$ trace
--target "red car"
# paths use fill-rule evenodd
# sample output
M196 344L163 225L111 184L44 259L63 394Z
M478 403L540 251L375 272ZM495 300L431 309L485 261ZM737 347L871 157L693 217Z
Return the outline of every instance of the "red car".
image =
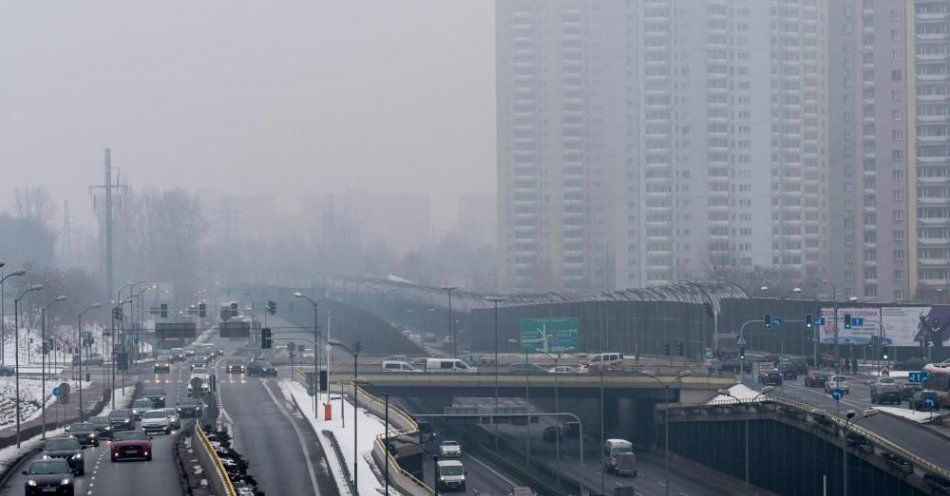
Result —
M828 374L816 373L811 373L806 376L804 380L804 385L807 387L818 387L823 388L828 380Z
M114 433L114 438L110 445L111 457L111 462L116 462L123 459L141 459L149 462L152 458L152 452L151 437L139 430L123 431Z

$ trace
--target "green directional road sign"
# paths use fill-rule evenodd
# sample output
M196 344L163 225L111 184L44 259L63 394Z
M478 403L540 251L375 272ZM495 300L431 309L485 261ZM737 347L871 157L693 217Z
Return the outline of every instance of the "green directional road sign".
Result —
M522 353L542 353L577 352L578 345L579 320L575 318L553 318L549 319L521 319L519 325Z

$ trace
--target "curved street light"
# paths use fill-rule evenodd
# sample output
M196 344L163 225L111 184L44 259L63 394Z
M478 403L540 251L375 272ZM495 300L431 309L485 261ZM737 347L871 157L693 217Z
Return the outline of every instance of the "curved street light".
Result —
M747 412L745 419L745 441L744 445L745 449L745 494L749 494L750 483L749 470L749 417ZM740 404L746 407L751 405L760 397L766 395L774 390L774 387L770 386L766 386L761 389L759 393L746 402L735 396L729 389L721 389L718 391L720 395L728 396L733 398Z
M82 350L83 346L82 339L82 319L84 314L90 310L95 309L99 309L102 305L99 303L93 303L78 314L77 338L79 361L79 379L78 383L79 387L79 402L78 406L79 412L79 418L80 422L83 422L84 418L82 394L82 383L84 378L82 371ZM87 359L88 357L88 350L87 352Z
M664 387L665 419L664 463L664 467L666 495L669 495L669 391L670 383L664 382L660 378L654 371L643 370L642 374L655 380ZM674 383L679 383L685 377L691 376L692 372L688 370L682 370L677 373Z
M19 310L19 301L23 299L28 293L43 290L44 286L40 284L34 284L23 292L18 298L15 298L15 375L16 425L16 445L19 449L21 442L21 407L19 381L20 374L19 367L19 324L18 320Z
M313 378L315 389L314 412L314 418L319 420L319 406L322 396L320 390L320 382L319 378L320 374L319 359L321 344L318 322L319 311L318 310L318 303L302 292L298 291L293 293L294 297L303 299L312 304L314 316L313 332L314 348L314 374ZM328 378L328 403L329 401L329 376Z
M880 413L877 409L872 408L865 411L863 415L857 417L855 410L849 410L846 414L845 427L842 433L844 438L842 446L843 460L843 494L848 494L848 487L849 483L848 474L848 432L850 427L865 419Z
M67 299L67 295L60 295L48 303L45 307L41 308L41 340L42 344L41 363L41 419L42 439L46 439L46 360L47 352L46 325L45 318L47 310L56 303Z
M5 275L0 274L0 365L5 365L5 354L4 350L5 334L5 317L4 304L5 300L4 293L4 283L8 278L21 276L26 274L26 270L21 268L13 271Z

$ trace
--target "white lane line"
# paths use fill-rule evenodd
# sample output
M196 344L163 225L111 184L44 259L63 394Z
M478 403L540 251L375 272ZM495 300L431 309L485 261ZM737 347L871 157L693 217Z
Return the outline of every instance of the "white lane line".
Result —
M317 480L309 451L303 440L304 436L291 416L276 398L267 385L267 383L262 381L261 384L276 406L286 417L297 434L298 441L304 453L313 491L315 496L320 496L318 489ZM315 431L314 435L319 435Z
M508 478L503 474L495 470L477 458L469 456L468 458L474 461L496 476L504 481L509 485L513 487L518 485L515 482Z

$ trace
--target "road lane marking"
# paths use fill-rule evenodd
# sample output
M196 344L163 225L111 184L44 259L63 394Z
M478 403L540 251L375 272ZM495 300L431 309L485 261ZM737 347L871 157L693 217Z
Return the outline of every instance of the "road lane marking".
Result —
M272 393L266 382L263 381L260 383L274 403L281 412L287 418L297 435L298 441L304 453L308 471L311 481L311 485L315 496L320 496L319 494L316 475L311 459L309 450L303 440L304 436L293 419ZM318 433L314 432L314 435L319 435Z
M470 456L467 457L474 461L483 467L487 470L506 482L511 486L518 486L515 482L509 479L503 474L495 470L491 467L486 464L478 458Z

